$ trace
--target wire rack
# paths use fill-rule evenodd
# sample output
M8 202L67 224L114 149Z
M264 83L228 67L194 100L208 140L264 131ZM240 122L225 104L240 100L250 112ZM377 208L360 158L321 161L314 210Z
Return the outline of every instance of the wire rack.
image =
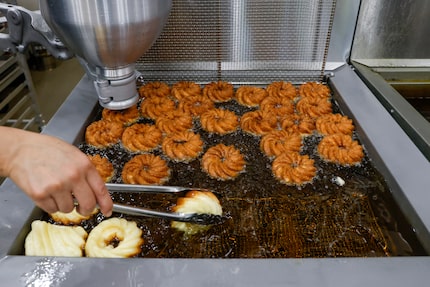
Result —
M275 0L271 1L245 0L196 0L192 1L175 0L168 21L162 33L152 47L137 63L137 69L142 73L145 80L161 80L169 82L181 80L190 80L204 82L216 80L225 80L236 83L265 83L277 80L288 80L292 82L319 81L323 79L325 65L336 3L336 0Z

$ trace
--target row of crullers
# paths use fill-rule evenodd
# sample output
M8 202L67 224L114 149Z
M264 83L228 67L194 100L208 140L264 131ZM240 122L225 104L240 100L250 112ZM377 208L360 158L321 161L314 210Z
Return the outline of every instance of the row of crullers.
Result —
M57 256L80 257L84 255L85 250L85 257L98 257L121 258L133 257L139 254L144 241L142 237L142 230L137 226L136 222L114 217L103 221L94 228L88 234L82 226L76 225L63 225L53 224L39 220L32 221L31 230L25 240L25 255L32 256Z
M241 104L251 105L250 98L255 99L261 97L261 101L254 101L256 109L245 114L240 118L233 112L225 109L215 108L215 103L232 99L233 92L232 85L224 82L211 83L202 88L198 84L191 82L180 82L171 87L159 82L145 84L139 91L142 98L139 109L145 117L153 118L155 125L145 124L132 124L140 116L138 106L121 111L110 111L104 110L102 116L103 120L92 124L87 129L86 142L99 148L116 143L121 139L123 146L130 151L149 152L160 145L165 155L173 160L187 162L198 157L203 152L203 143L198 135L190 130L193 126L193 119L199 118L202 128L210 133L226 134L234 131L239 127L246 132L261 137L260 148L273 162L272 169L274 175L281 181L288 184L300 185L311 181L317 172L313 160L306 155L300 155L302 137L317 133L323 136L318 148L318 153L324 160L343 165L358 164L363 157L362 147L351 138L354 128L352 120L340 114L332 114L330 91L326 86L318 83L305 83L297 89L290 83L282 82L274 82L265 89L247 86L239 87L236 91L236 100ZM224 180L233 178L244 169L243 156L236 166L240 166L233 176L229 170L232 165L227 151L215 152L218 157L216 162L212 157L204 155L202 161L202 169L212 177ZM123 171L123 181L130 183L154 183L150 179L153 175L140 175L139 178L148 177L143 181L137 181ZM162 176L158 183L164 182L169 177L169 170L164 166L164 172L154 171L158 176ZM151 171L149 167L139 163L140 170ZM128 171L129 164L123 168ZM209 162L204 160L210 158Z
M161 184L167 181L170 175L170 170L167 163L162 157L149 153L151 150L160 145L164 155L173 160L179 162L188 162L197 158L203 151L203 142L198 134L190 130L165 135L153 125L149 124L135 124L126 128L122 135L122 143L124 147L130 151L145 151L146 153L137 155L124 165L121 176L125 183L136 184ZM245 163L242 156L239 151L232 146L218 145L208 149L202 159L202 168L211 177L222 180L228 180L234 178L243 170ZM114 170L112 166L107 159L98 155L90 156L90 158L103 178L108 181L112 178ZM99 121L98 124L102 123L107 126L111 124L116 127L116 123Z
M176 83L170 88L166 83L158 82L150 82L144 85L139 88L139 95L143 98L151 98L156 97L160 98L172 96L172 98L180 101L186 98L203 95L214 102L224 102L232 100L234 98L241 104L247 106L257 106L268 96L277 96L294 100L301 98L322 98L327 99L330 95L330 91L328 87L322 84L315 82L308 82L303 84L297 88L289 82L280 81L271 83L265 88L250 86L239 86L235 92L232 84L224 81L212 82L202 86L194 82L186 81L181 81Z
M167 181L170 175L170 170L166 161L160 156L149 153L145 153L136 155L124 165L121 176L125 183L134 184L161 184ZM243 156L238 149L233 146L228 146L221 144L209 148L202 158L201 162L203 171L213 178L221 180L227 180L235 178L245 168L245 161ZM164 154L172 160L187 162L196 158L203 152L203 142L198 134L188 131L167 135L162 142L162 149ZM114 171L112 165L107 158L104 158L99 155L89 156L99 172L107 182L112 178Z
M254 102L257 110L246 113L240 118L231 111L214 107L216 102L231 100L234 94L233 86L229 83L221 82L207 84L202 90L198 84L190 82L179 82L170 89L168 85L160 82L153 82L141 87L140 94L144 96L139 106L134 106L125 110L113 111L105 109L102 114L102 120L114 122L127 126L134 123L142 116L154 120L158 129L167 134L183 131L193 127L193 118L199 118L203 129L211 133L226 134L234 131L240 126L245 131L259 136L276 129L295 129L304 134L310 134L314 129L314 122L316 118L332 112L331 104L327 87L317 83L305 83L297 90L291 83L279 82L272 83L265 89L248 86L239 87L236 91L236 98L239 103L250 103L250 99L255 99L254 95L258 95L259 100ZM98 126L94 128L95 138L90 138L93 146L111 145L122 131L119 124L112 132L106 134L104 126ZM320 91L317 93L312 93L308 91ZM306 96L296 97L301 94Z

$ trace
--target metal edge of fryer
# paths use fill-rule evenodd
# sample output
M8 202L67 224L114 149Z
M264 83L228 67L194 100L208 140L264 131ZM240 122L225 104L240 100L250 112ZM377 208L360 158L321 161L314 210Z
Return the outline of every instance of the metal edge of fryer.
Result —
M125 285L131 282L139 283L171 285L184 284L195 286L207 285L222 286L268 285L273 286L289 284L299 286L317 285L322 286L351 286L352 281L356 286L375 286L379 285L402 286L409 283L428 282L429 278L430 257L426 257L306 259L136 259L105 259L38 257L7 255L7 250L12 244L23 226L35 212L32 204L12 182L7 180L1 187L2 199L0 203L1 235L0 249L1 253L0 270L2 281L7 286L25 285L36 280L44 280L52 283L61 282L61 286L76 286L78 281L86 286L99 286L103 284L112 284ZM329 82L335 93L336 99L358 123L359 133L363 135L361 139L375 160L375 164L390 174L388 181L395 180L397 186L403 188L404 192L399 191L395 193L396 200L402 200L401 205L411 223L417 224L416 229L420 238L428 243L428 231L430 224L430 213L425 207L429 196L424 192L430 184L430 178L424 174L430 174L429 164L415 146L350 67L346 65L333 72ZM46 128L44 132L54 134L72 142L81 137L85 126L98 102L89 79L84 77L77 86ZM413 164L418 169L411 175L409 167ZM389 129L388 133L382 137L381 131ZM408 152L404 153L403 148L407 148Z
M16 256L10 249L15 240L26 235L23 226L41 214L41 210L34 207L33 203L11 180L6 180L0 187L0 277L3 286L74 286L78 285L89 286L130 286L153 285L174 286L182 285L191 286L380 286L404 286L410 284L425 286L430 280L430 257L358 258L288 259L102 259ZM425 192L429 185L429 166L423 161L424 157L418 152L415 146L354 72L345 62L348 58L355 25L356 12L361 1L343 0L337 3L334 25L326 70L334 70L328 81L335 93L336 99L344 110L359 123L357 128L366 147L377 165L387 174L389 183L395 186L395 197L410 221L418 227L417 231L421 239L428 240L430 217L426 205L430 198ZM53 134L73 143L82 137L84 129L97 106L97 97L91 81L85 76L76 87L45 128L44 133ZM416 173L411 174L410 164L416 166ZM389 129L387 137L380 133ZM375 115L370 111L377 111L381 113ZM407 147L407 153L401 149Z

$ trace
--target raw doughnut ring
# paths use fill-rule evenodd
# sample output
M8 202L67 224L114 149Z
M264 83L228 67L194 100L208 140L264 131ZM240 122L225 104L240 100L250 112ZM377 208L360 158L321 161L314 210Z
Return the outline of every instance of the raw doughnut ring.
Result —
M77 212L76 206L72 212L66 213L60 212L60 211L53 213L49 214L52 219L56 222L60 223L64 225L76 225L81 224L82 221L87 220L93 215L97 214L99 209L95 208L90 215L86 216L84 216Z
M88 235L82 226L68 226L56 225L45 222L46 221L34 220L31 225L31 229L32 229L25 239L25 255L30 256L56 256L79 257L83 256L83 251L85 244L85 240Z
M142 238L142 230L138 228L136 222L130 221L120 218L111 218L101 222L89 233L85 247L85 252L87 257L125 258L131 257L135 256L141 252L141 246L144 241Z

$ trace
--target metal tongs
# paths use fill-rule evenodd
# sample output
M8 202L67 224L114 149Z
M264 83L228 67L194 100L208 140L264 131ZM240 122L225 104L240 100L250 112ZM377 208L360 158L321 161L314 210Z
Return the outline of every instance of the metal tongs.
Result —
M116 203L113 203L113 211L125 214L137 216L143 216L159 218L181 222L185 222L203 225L210 225L219 224L223 221L223 217L220 215L192 213L163 212L145 208ZM176 186L165 186L145 185L123 184L117 184L107 183L106 186L110 192L125 192L148 193L160 193L175 194L194 190L201 191L210 191L210 190L198 188L188 188Z

